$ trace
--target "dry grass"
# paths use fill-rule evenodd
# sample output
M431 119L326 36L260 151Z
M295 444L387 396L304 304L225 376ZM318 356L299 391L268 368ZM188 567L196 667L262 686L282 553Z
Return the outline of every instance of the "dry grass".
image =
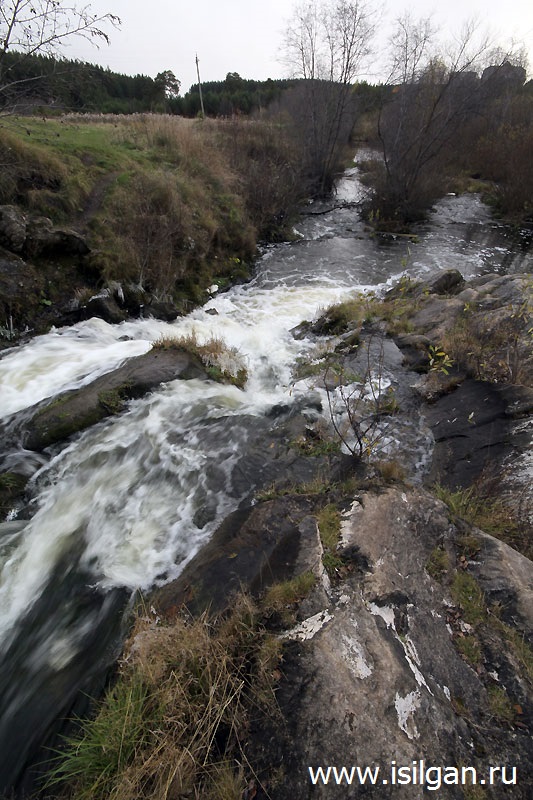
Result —
M533 555L533 544L528 509L523 509L520 515L507 504L504 498L497 496L501 478L492 479L483 475L476 484L468 488L452 490L437 484L434 488L437 498L443 501L448 507L452 521L462 519L501 540L531 559Z
M533 354L532 325L533 321L531 301L525 300L523 305L505 308L491 314L481 311L467 309L443 338L443 347L457 363L467 370L475 378L496 383L507 383L533 385Z
M5 204L14 202L18 194L33 183L38 183L42 189L60 189L67 176L67 167L55 154L35 145L29 137L25 139L0 126L0 203Z
M213 380L230 383L243 389L247 379L247 370L242 355L236 348L228 346L222 339L214 337L203 343L199 342L194 333L187 336L177 337L163 337L153 342L153 348L164 350L172 349L183 350L198 357L205 367L208 374Z
M138 618L126 647L117 683L108 693L95 719L84 723L79 734L68 739L66 753L58 758L48 787L62 787L62 796L82 800L128 800L134 797L173 800L184 797L239 800L245 787L245 769L234 760L247 764L241 748L248 729L250 714L261 708L267 712L275 707L272 690L274 671L279 659L279 646L273 647L260 624L258 610L249 598L240 595L228 616L211 621L206 615L194 621L181 616L171 623L161 624L151 615Z

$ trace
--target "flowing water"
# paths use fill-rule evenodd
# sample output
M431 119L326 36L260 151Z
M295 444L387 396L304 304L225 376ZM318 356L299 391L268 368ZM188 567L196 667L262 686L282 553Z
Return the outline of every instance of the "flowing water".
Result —
M0 787L12 785L34 746L28 728L41 737L55 714L69 709L76 689L111 658L124 602L135 589L148 588L176 576L224 517L254 491L253 484L234 479L253 434L252 419L263 426L272 407L304 402L311 390L304 381L293 383L292 370L297 358L316 347L311 340L295 340L289 331L321 309L360 290L385 288L406 272L419 277L454 267L468 277L488 271L531 272L531 254L522 239L510 240L507 230L494 224L477 197L449 197L440 202L428 223L420 227L417 241L369 236L352 205L361 192L353 169L339 185L335 208L313 204L296 228L300 240L267 248L259 260L254 280L213 298L206 306L171 324L146 318L111 326L97 318L52 332L6 352L0 360L0 418L6 418L66 389L78 387L117 367L126 359L147 351L159 337L194 333L201 342L215 335L239 350L250 374L245 390L198 380L176 381L129 405L127 412L93 427L61 450L42 458L23 452L9 456L31 472L32 499L27 519L0 529Z

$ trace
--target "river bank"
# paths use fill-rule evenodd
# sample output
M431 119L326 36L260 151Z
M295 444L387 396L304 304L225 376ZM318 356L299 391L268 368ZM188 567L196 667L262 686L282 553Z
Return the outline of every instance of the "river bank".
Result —
M150 316L170 321L208 300L209 293L247 279L260 241L275 241L287 234L305 190L298 179L298 154L270 122L194 121L163 115L104 116L66 115L60 119L4 117L0 130L0 151L4 165L0 187L0 347L47 330L96 316L115 324L129 317Z

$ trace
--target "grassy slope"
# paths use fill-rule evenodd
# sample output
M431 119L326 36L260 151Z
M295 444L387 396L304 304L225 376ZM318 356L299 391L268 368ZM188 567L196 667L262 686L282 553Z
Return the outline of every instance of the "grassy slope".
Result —
M242 177L231 165L228 137L216 123L191 121L173 117L147 115L135 117L66 117L59 119L3 118L0 127L0 158L3 168L0 178L0 203L14 203L27 210L50 217L56 225L67 225L85 234L93 251L90 268L99 275L101 285L114 280L135 282L164 299L199 301L205 287L217 279L220 284L245 275L244 262L252 258L260 233L245 204Z

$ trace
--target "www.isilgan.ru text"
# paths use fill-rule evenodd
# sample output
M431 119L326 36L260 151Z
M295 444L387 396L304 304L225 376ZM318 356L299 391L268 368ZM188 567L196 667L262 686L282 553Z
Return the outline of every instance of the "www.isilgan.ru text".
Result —
M482 772L473 767L429 766L422 760L414 761L407 765L400 765L394 760L385 768L378 766L326 766L308 767L310 782L315 785L363 785L422 786L431 791L438 791L442 786L451 785L467 786L472 785L488 786L501 785L518 785L517 768L513 766L490 766Z

